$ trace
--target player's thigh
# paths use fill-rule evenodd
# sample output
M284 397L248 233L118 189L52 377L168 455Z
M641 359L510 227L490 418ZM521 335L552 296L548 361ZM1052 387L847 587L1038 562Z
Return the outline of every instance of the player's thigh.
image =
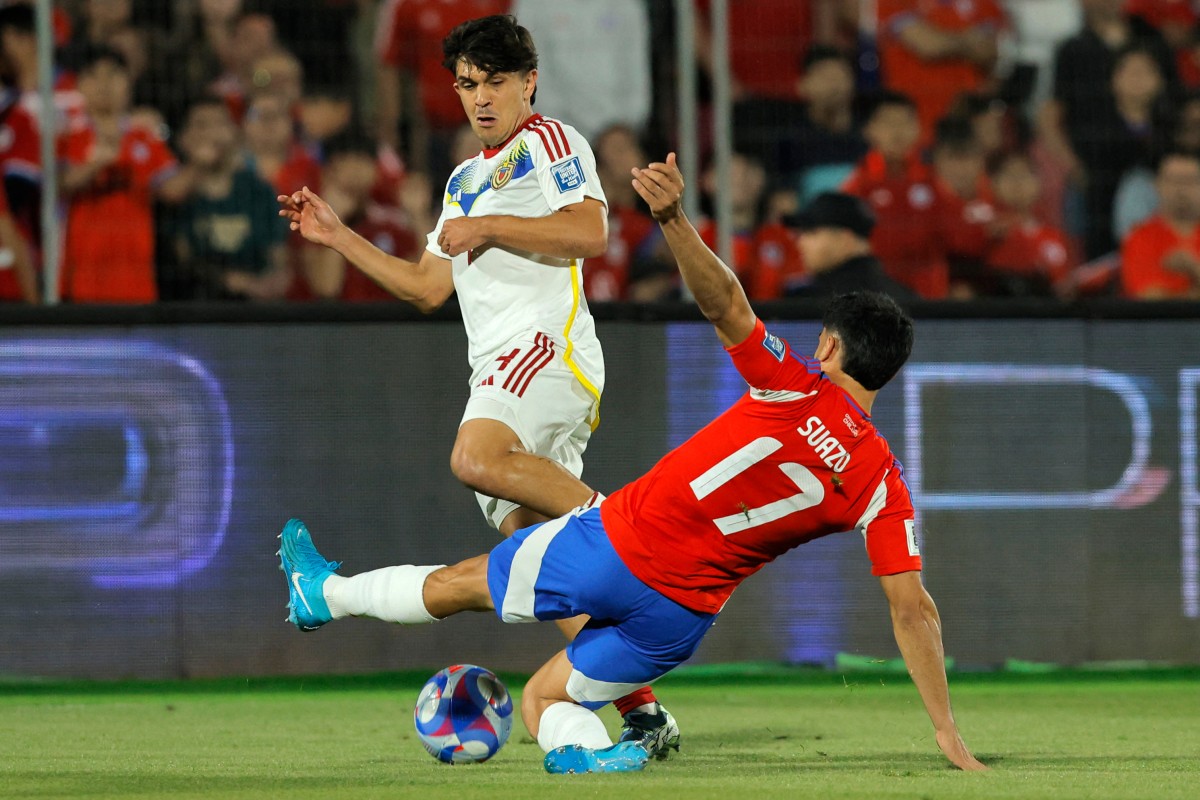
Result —
M567 648L572 667L566 686L567 693L577 703L594 709L652 683L690 658L715 619L715 615L690 611L648 588L649 594L642 597L630 616L620 620L590 619Z
M598 541L593 529L599 524L599 510L589 505L547 522L522 529L495 547L489 555L487 578L493 604L502 621L512 623L561 620L592 613L601 594L619 592L618 581L629 583L629 573L611 550Z

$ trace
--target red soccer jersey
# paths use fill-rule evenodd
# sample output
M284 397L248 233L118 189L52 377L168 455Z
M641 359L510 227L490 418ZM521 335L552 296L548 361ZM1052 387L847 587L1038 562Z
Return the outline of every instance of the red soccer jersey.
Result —
M608 246L604 255L598 258L591 258L586 261L584 271L584 293L590 302L606 302L628 299L630 273L634 258L650 236L658 229L650 216L634 208L624 207L611 207L609 213L609 229Z
M727 22L731 71L740 88L752 96L796 100L798 95L796 86L801 74L802 60L811 40L813 31L811 3L792 0L740 0L729 5ZM699 11L707 16L711 11L711 0L698 0Z
M947 210L948 200L936 184L931 168L914 157L899 171L890 171L881 154L874 151L868 153L843 186L843 191L864 198L876 213L877 223L871 238L872 248L890 277L908 287L924 298L941 299L947 296L949 288L949 272L946 258L947 242L947 219L956 219L955 213Z
M878 37L883 77L886 85L910 95L917 104L923 130L927 135L931 134L937 121L946 113L958 95L979 88L988 77L988 70L964 58L924 59L913 52L900 40L900 32L905 25L917 20L949 32L959 33L976 28L995 30L1005 26L1006 18L998 3L993 0L878 0Z
M986 264L997 271L1028 275L1043 275L1053 283L1063 278L1070 270L1070 252L1065 235L1060 231L1031 218L1013 222L989 250L985 259Z
M448 129L464 124L465 116L457 94L453 88L454 78L442 65L442 40L459 24L468 20L508 12L511 4L508 0L389 0L381 8L378 20L376 45L379 62L383 65L406 68L412 72L418 87L421 104L430 124L435 128Z
M754 235L751 263L748 275L743 281L751 298L766 300L785 297L792 288L799 286L805 280L805 272L795 233L782 224L777 222L761 225Z
M118 159L98 174L90 185L69 199L62 277L62 297L72 302L149 303L157 300L154 264L153 186L178 166L174 156L158 137L140 128L127 128L122 136ZM60 143L61 156L69 164L85 164L95 139L94 129L89 126L77 128L66 135Z
M1193 258L1200 259L1200 224L1188 235L1181 235L1160 216L1156 215L1134 228L1123 243L1121 255L1121 277L1123 293L1126 297L1137 298L1147 291L1169 297L1187 297L1195 287L1192 277L1188 273L1167 268L1164 264L1165 259L1174 251L1184 251Z
M922 569L913 528L913 506L899 464L860 406L821 373L818 361L795 354L785 341L770 334L760 320L747 340L728 350L736 368L751 386L750 391L723 414L661 460L648 474L614 493L601 506L602 521L616 551L635 576L674 601L701 613L717 613L741 581L781 554L801 544L829 534L856 529L863 534L873 574L881 576Z

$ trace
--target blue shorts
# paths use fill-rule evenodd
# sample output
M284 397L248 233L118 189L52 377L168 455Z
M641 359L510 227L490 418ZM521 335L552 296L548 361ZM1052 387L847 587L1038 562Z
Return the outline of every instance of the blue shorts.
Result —
M573 667L567 686L568 694L584 707L596 709L661 677L690 657L717 616L687 609L644 584L630 572L613 548L602 525L599 507L591 507L517 532L490 552L487 581L497 613L504 622L551 621L586 614L592 618L566 650Z

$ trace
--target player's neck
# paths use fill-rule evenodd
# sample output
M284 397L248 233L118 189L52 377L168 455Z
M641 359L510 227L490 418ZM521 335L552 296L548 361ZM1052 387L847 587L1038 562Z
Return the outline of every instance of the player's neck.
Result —
M868 390L851 377L841 372L825 373L830 381L841 389L859 406L866 416L870 416L872 412L872 406L878 391Z

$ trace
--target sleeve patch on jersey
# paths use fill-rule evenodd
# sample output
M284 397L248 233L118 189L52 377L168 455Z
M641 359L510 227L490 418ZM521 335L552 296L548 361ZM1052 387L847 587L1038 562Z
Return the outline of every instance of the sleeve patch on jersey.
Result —
M918 558L920 554L916 539L914 520L905 520L904 523L906 532L906 536L909 555Z
M587 182L578 156L551 166L551 173L555 179L560 193L564 193L578 188Z
M782 362L784 358L786 350L786 345L779 337L767 332L762 343L764 348L774 356L776 360Z

